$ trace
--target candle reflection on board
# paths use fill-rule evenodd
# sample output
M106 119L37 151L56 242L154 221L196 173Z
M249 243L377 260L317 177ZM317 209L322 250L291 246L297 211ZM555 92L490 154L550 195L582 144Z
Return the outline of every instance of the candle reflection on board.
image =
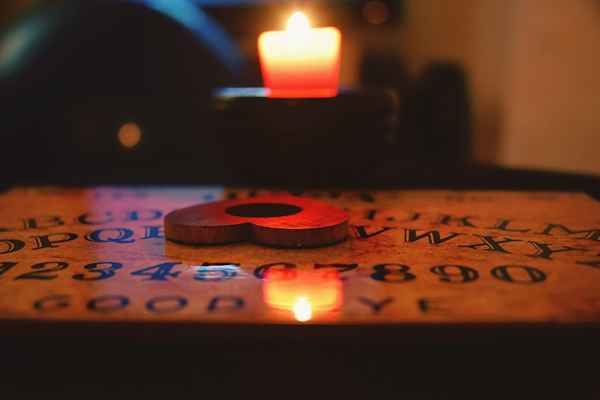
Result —
M289 311L297 322L306 322L325 313L339 309L343 302L343 288L339 275L336 271L291 269L279 270L269 270L265 275L263 285L263 299L268 306L280 310Z

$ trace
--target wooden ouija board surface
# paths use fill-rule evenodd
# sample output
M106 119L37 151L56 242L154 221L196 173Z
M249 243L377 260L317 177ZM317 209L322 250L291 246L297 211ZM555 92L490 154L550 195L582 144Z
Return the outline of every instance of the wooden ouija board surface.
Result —
M162 323L272 325L291 324L358 325L471 324L597 324L600 319L600 202L583 193L549 192L376 190L372 191L305 191L293 194L315 198L346 209L350 216L349 238L344 242L321 248L292 250L272 248L250 243L207 246L189 246L164 240L163 217L172 210L204 202L269 194L270 190L211 187L170 187L25 188L15 187L0 194L0 320L6 324L38 321Z

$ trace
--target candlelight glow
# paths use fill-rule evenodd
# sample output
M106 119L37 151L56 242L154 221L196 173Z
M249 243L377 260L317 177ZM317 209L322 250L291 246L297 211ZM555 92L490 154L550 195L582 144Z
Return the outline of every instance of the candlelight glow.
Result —
M131 122L125 124L120 127L117 136L119 142L124 148L131 149L137 146L140 142L142 138L142 131L139 125L135 123Z
M309 31L311 27L308 17L300 11L297 11L292 14L288 21L287 28L288 32L297 33L305 33Z
M294 319L300 322L305 322L320 314L339 309L342 303L342 286L337 271L327 270L316 271L296 269L276 270L267 271L263 283L263 297L266 304L276 309L290 311Z
M312 306L308 298L304 297L299 297L294 304L293 309L293 313L296 320L300 322L304 322L309 321L312 317Z

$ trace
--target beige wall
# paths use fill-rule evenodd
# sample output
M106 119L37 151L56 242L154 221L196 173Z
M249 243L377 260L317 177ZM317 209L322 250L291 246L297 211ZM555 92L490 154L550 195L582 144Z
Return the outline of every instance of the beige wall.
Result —
M512 0L407 0L407 23L402 38L405 52L412 70L417 71L428 62L438 60L451 60L463 64L468 74L473 98L474 119L473 126L476 133L474 137L474 156L479 161L496 161L499 139L503 126L503 101L506 84L508 41L510 34L509 24L512 17Z
M600 0L562 0L548 1L522 0L517 2L513 26L512 59L509 67L506 91L506 124L499 151L499 160L504 163L517 166L528 166L590 172L600 174Z
M441 58L452 59L463 63L470 76L474 110L474 150L476 159L513 166L542 168L595 173L600 174L600 0L408 0L408 17L403 38L402 52L406 54L413 70L418 70L425 62Z

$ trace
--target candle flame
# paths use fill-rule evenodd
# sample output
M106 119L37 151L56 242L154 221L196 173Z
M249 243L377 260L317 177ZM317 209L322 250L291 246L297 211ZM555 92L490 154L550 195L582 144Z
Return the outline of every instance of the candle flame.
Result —
M298 298L295 302L293 306L293 311L295 319L300 322L304 322L309 321L312 317L312 307L311 303L307 297L302 296Z
M310 22L307 16L303 13L299 11L295 11L288 20L287 29L289 32L300 33L310 30Z

